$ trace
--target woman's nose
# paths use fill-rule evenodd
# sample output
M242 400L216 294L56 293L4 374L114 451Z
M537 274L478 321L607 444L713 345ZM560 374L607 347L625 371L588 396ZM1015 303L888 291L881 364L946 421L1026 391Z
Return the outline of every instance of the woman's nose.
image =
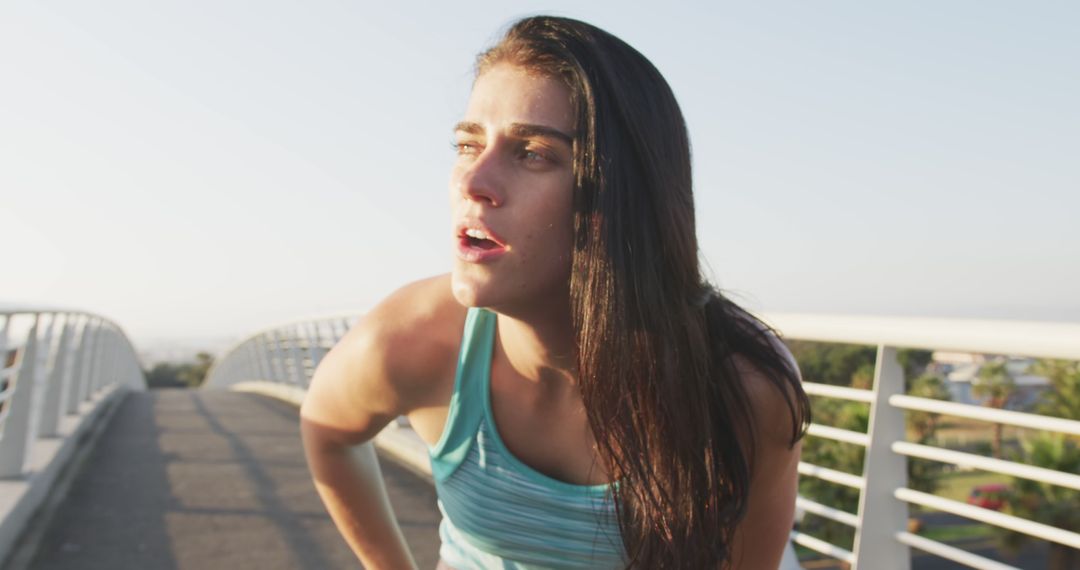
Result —
M501 206L505 200L505 192L503 167L500 163L495 149L488 148L481 153L469 164L464 168L458 181L458 188L464 198L474 201L481 202L494 207Z

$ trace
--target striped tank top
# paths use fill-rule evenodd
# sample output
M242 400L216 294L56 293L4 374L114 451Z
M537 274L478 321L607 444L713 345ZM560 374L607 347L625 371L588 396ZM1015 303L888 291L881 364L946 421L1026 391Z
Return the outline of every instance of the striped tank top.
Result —
M468 310L457 366L455 384L444 431L438 443L429 451L442 518L440 558L455 570L491 569L518 570L547 568L564 569L586 569L623 568L626 561L608 485L585 486L566 483L542 474L514 457L500 438L492 418L489 384L496 315L486 310L473 308Z

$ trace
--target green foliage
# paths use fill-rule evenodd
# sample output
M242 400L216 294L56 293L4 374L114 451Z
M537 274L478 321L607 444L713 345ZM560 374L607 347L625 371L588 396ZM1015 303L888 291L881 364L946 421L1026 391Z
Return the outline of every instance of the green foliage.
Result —
M793 340L787 342L798 363L803 376L807 381L835 385L850 386L854 375L868 365L872 371L876 358L876 348L868 346L832 343L819 343Z
M909 458L907 462L908 472L908 488L933 494L937 488L940 477L944 470L942 463L914 458ZM908 429L916 443L927 445L935 445L935 437L938 425L939 414L909 410L906 414ZM943 379L939 375L923 373L909 382L908 395L932 399L949 400L950 394ZM925 370L924 364L921 370Z
M809 381L867 389L872 389L876 360L876 348L865 346L794 341L790 345L805 378ZM805 440L802 452L803 459L809 463L858 475L862 475L865 452L860 446L811 437ZM948 400L950 395L941 377L924 373L931 360L931 351L904 349L897 352L897 357L905 371L907 391L916 396ZM811 397L815 423L864 433L868 431L869 409L868 404L827 398ZM812 500L853 513L857 512L859 495L857 490L805 476L800 481L800 494ZM845 548L852 548L855 530L842 524L808 514L802 525L802 531ZM910 459L908 463L908 484L910 488L930 493L935 491L944 466L938 462ZM915 441L931 445L937 428L937 415L912 411L907 418Z
M1061 360L1041 360L1033 367L1032 372L1047 378L1051 384L1051 390L1045 394L1037 410L1041 414L1069 419L1080 420L1080 362L1073 362Z
M1080 531L1080 491L1019 478L1013 478L1009 496L1009 509L1017 516L1075 532ZM1042 414L1080 421L1080 363L1060 360L1041 360L1032 368L1032 372L1047 377L1052 387L1036 410ZM1018 461L1067 473L1080 473L1080 448L1075 440L1063 434L1041 432L1021 441L1022 453ZM1055 543L1049 543L1048 569L1062 570L1080 567L1080 551ZM1031 538L1026 535L999 529L999 537L1005 549L1015 551Z
M939 376L934 374L922 374L909 382L908 394L912 396L941 400L950 400L950 394L943 379ZM918 411L907 411L908 428L913 432L915 441L919 443L925 443L931 440L937 428L938 414Z
M984 364L980 369L977 376L978 382L972 385L972 395L976 398L983 400L985 405L995 408L1004 408L1012 397L1016 390L1015 381L1008 371L1004 359ZM1004 425L995 422L992 447L993 457L1001 459L1002 455L1002 437Z
M209 353L201 352L197 354L195 362L179 363L159 363L150 370L145 372L148 388L196 388L202 384L213 361L213 357Z
M1075 532L1080 530L1080 491L1014 477L1008 500L1012 513L1021 517ZM1062 434L1041 433L1033 437L1022 440L1023 462L1067 473L1080 473L1080 449L1075 442ZM1052 570L1076 568L1080 563L1080 551L1050 542L1049 566ZM1005 549L1015 551L1031 537L1023 534L1000 529L1000 540Z
M927 367L932 359L932 351L917 349L901 349L897 351L897 359L904 370L907 379L913 379L925 373Z
M979 381L973 384L972 389L973 396L984 401L985 405L995 408L1004 408L1014 393L1016 388L1015 381L1007 369L1005 361L1001 360L984 364L979 370L977 377Z
M804 443L802 455L804 461L861 476L866 450L860 446L824 439L809 437ZM866 432L869 424L869 406L863 403L814 398L815 422L853 431ZM858 511L859 490L809 477L800 479L800 494L815 501L853 513ZM802 530L814 536L849 549L853 547L854 530L848 526L826 519L808 515L802 526Z

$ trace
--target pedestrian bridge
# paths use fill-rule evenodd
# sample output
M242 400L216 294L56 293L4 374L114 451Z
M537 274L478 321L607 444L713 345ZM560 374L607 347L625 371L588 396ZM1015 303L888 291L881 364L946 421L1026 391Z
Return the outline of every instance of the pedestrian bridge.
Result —
M134 349L118 325L102 315L55 307L0 307L0 565L10 569L111 568L355 568L357 563L325 513L306 470L299 438L297 408L318 362L356 320L356 315L301 320L257 332L219 356L202 390L147 390ZM1080 475L1074 470L1058 470L908 441L904 413L923 412L1062 435L1075 442L1080 436L1080 421L923 398L905 393L904 373L896 358L898 347L1080 360L1080 325L944 319L878 318L764 314L787 338L877 346L877 360L872 390L845 388L806 381L806 390L816 398L863 402L870 410L866 432L813 424L808 436L865 449L865 461L859 474L803 462L799 474L858 492L855 512L799 497L799 511L854 529L853 544L835 544L794 526L790 552L804 568L919 569L969 568L1040 568L1079 563L1080 535L1075 527L983 508L908 488L907 462L914 458L1036 482L1060 491L1060 497L1080 497ZM392 425L376 439L392 503L420 568L433 568L437 560L437 512L422 445L407 425ZM1035 546L1012 558L991 547L925 537L907 526L912 505L946 517L979 522L1033 537Z

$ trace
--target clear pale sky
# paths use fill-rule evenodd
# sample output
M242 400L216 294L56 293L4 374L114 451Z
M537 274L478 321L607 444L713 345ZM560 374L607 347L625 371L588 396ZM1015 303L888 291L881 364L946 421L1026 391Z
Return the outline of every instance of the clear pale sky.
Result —
M1080 321L1080 3L985 1L907 2L518 3L65 1L0 3L0 301L81 307L115 318L135 339L239 337L280 321L335 312L362 312L406 281L449 270L451 249L447 193L451 128L465 108L474 56L517 16L546 12L585 19L620 36L648 56L666 76L684 109L693 143L700 241L714 280L754 310L1004 318Z

